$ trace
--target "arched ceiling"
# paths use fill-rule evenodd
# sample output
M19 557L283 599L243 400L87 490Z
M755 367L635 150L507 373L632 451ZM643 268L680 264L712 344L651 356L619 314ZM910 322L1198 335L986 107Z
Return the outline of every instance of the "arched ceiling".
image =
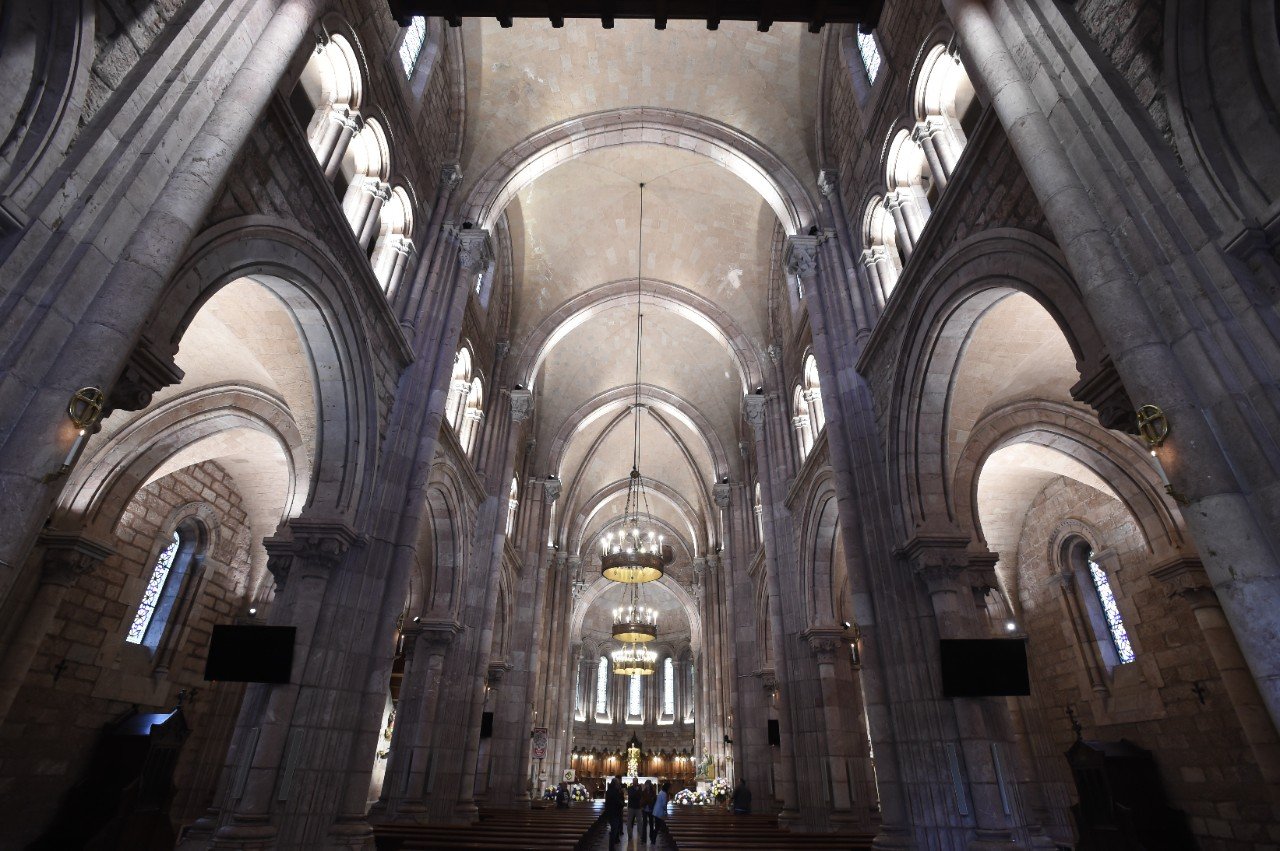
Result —
M622 514L633 445L637 275L642 279L644 321L640 469L650 489L649 508L680 553L670 575L687 588L692 581L691 561L719 543L720 519L711 488L724 475L739 479L742 395L760 379L770 340L769 289L782 228L765 185L811 186L817 171L814 154L820 38L801 25L781 25L759 34L751 23L726 23L715 33L698 22L672 21L664 32L643 21L620 21L609 31L594 21L567 20L562 30L529 20L505 30L492 21L467 21L462 34L467 80L467 128L460 199L495 192L505 217L512 266L509 339L536 399L535 471L562 479L555 534L568 550L593 558L597 536ZM526 155L527 141L553 126L575 139L576 120L606 112L643 121L701 122L733 151L697 147L691 138L658 129L565 148L516 179L498 172ZM745 176L735 155L769 169L767 178ZM640 183L645 183L643 221L640 214Z

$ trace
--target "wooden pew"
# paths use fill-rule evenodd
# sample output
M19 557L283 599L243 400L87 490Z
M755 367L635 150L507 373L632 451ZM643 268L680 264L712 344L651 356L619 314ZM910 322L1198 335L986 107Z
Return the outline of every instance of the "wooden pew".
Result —
M427 824L417 825L390 824L375 826L376 845L380 851L415 851L419 849L500 849L504 851L542 850L559 851L580 851L584 849L602 815L600 804L582 803L563 810L553 808L534 810L482 810L479 822L469 825Z
M723 810L692 806L672 808L667 824L672 840L680 851L702 851L706 849L742 849L746 851L770 849L777 851L796 849L803 851L828 851L871 848L872 835L848 832L823 833L819 834L791 832L779 827L776 817L768 814L734 815Z

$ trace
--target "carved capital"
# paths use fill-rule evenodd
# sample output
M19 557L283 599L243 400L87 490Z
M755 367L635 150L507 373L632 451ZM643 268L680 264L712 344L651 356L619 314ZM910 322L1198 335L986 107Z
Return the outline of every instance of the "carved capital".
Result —
M782 357L782 349L777 343L770 343L767 347L766 351L767 355L772 363L776 364L780 362Z
M155 393L167 386L179 383L186 373L176 365L172 352L161 351L154 343L144 336L131 353L121 373L108 394L104 411L104 417L116 410L135 411L144 409L150 404Z
M1090 407L1097 413L1099 421L1105 428L1136 435L1138 431L1135 408L1110 357L1104 355L1100 362L1083 374L1082 378L1069 389L1073 399Z
M348 552L360 539L354 531L344 523L301 519L295 519L273 537L263 540L268 554L268 569L275 579L278 588L283 589L290 575L296 570L302 570L329 573L340 567Z
M490 688L497 688L501 683L506 673L512 669L512 665L504 661L496 661L489 664L487 670L487 682Z
M955 536L931 536L917 535L899 549L899 554L908 561L914 571L925 583L931 594L960 591L971 584L970 555L967 550L969 538Z
M1193 609L1205 606L1216 606L1220 605L1215 592L1200 560L1193 556L1180 556L1163 563L1150 571L1149 576L1164 585L1169 597L1180 597L1189 603Z
M808 644L811 653L818 664L834 664L839 653L847 647L843 630L839 627L813 627L800 634Z
M486 267L492 258L492 251L490 235L487 230L475 228L466 228L457 230L456 235L459 248L459 266L469 272L478 271Z
M548 503L554 503L560 495L562 488L562 482L558 479L549 478L542 481L545 494L545 498Z
M509 391L510 399L510 409L512 421L516 423L524 422L531 415L533 408L533 393L526 389L514 389Z
M510 340L500 340L495 345L495 360L503 360L510 352Z
M838 191L839 183L839 174L838 170L830 168L826 168L819 171L817 179L817 185L821 193L825 197L829 197Z
M809 236L792 236L787 238L784 254L784 263L787 272L803 280L810 278L816 274L817 270L818 238Z
M743 417L752 428L757 438L763 437L765 405L768 398L762 394L746 394L743 400Z
M109 557L114 554L114 550L106 544L76 533L64 533L48 531L41 535L40 542L44 549L40 576L41 582L71 587L79 577L91 573Z
M462 182L463 174L459 165L455 163L450 163L442 166L441 171L441 181L442 187L450 191L454 189Z
M463 629L460 623L447 619L423 619L412 624L411 628L416 634L416 641L427 653L442 653L447 649L454 639Z
M764 691L772 697L776 697L779 692L779 683L773 668L758 670L755 675L760 679L761 685Z
M730 503L731 485L726 483L718 483L713 486L713 497L717 507L723 510L728 508Z

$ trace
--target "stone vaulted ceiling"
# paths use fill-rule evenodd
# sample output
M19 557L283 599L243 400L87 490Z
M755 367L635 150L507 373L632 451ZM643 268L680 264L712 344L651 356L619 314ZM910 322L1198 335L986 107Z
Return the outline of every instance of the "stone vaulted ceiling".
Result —
M707 156L658 137L572 153L521 186L503 209L510 233L513 289L510 338L513 353L524 358L536 400L536 474L557 474L564 484L557 510L557 537L570 551L592 552L596 534L619 515L632 452L637 271L643 277L644 319L641 471L650 482L652 512L679 544L675 573L683 584L691 581L690 561L721 542L712 487L723 475L740 481L740 414L751 361L758 370L769 342L768 289L782 234L775 208L748 182ZM800 186L813 184L819 38L800 25L777 25L761 34L751 24L727 22L712 33L702 23L673 21L665 32L641 21L619 21L612 31L592 21L567 21L563 29L523 19L507 30L492 21L468 19L462 32L467 78L467 126L485 131L469 133L463 156L464 198L509 150L554 125L574 133L573 120L593 113L644 108L655 115L689 114L719 123L767 150ZM638 256L640 182L645 182L642 254Z

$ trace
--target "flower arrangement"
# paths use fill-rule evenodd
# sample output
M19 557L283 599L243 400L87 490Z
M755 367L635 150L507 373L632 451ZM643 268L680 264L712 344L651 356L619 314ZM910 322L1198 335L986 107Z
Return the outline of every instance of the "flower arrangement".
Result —
M686 805L703 806L712 804L714 800L712 796L706 793L691 789L686 788L677 792L672 801L678 805Z
M578 802L583 802L591 799L584 785L580 783L571 783L568 788L570 795L570 800ZM544 800L555 801L558 786L554 785L548 785L544 790L542 797Z
M732 791L730 785L726 779L718 777L711 782L710 791L711 795L716 798L717 801L721 801L728 797Z

